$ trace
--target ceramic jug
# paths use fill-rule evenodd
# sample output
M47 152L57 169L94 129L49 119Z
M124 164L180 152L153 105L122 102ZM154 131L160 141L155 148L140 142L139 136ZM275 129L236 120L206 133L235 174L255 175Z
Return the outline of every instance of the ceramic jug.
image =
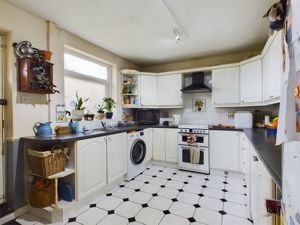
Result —
M50 127L51 122L47 122L43 123L38 122L34 125L33 130L36 136L48 137L52 135L52 130L51 125Z

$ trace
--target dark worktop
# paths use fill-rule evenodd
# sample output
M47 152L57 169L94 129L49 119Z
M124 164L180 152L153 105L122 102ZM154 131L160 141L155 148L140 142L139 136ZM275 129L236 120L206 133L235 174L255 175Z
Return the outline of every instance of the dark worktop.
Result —
M217 130L232 131L243 131L243 129L239 128L231 127L227 127L213 126L209 126L209 130Z

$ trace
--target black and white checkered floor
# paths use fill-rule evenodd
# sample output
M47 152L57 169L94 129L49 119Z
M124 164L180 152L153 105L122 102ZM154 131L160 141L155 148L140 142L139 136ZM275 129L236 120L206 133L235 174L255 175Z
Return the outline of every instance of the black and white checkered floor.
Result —
M145 172L129 182L125 182L104 195L96 202L91 204L85 210L65 219L65 223L69 225L92 225L96 224L103 225L139 225L143 224L150 225L231 225L251 225L252 223L248 217L247 198L246 194L247 190L243 177L238 175L230 175L226 176L221 173L217 174L205 175L197 173L182 171L165 167L155 166L150 166ZM22 224L33 224L40 225L45 223L40 222L30 223L25 219L32 215L27 214L15 220Z

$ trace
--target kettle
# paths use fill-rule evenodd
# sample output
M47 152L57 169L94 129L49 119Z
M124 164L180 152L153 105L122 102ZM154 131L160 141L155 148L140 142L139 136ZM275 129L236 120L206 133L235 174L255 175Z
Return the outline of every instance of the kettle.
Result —
M51 122L47 122L43 123L38 122L33 126L33 130L36 136L47 137L52 136L52 130L51 125L50 127Z
M173 124L175 125L179 125L181 118L182 117L178 114L174 114L176 115L173 115Z

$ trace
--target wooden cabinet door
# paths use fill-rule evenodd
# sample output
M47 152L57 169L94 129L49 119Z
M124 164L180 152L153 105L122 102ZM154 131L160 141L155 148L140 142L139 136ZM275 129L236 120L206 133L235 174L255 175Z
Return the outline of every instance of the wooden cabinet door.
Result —
M157 81L158 77L156 76L146 76L142 75L141 77L140 75L140 92L141 106L156 106L158 103L157 97L158 87Z
M240 67L241 92L241 102L242 104L247 103L253 103L262 102L262 63L261 59L258 59L258 60L245 64Z
M240 157L239 136L239 132L237 131L223 131L211 130L210 133L210 167L215 169L219 169L239 172L240 166Z
M77 193L78 199L81 199L87 195L106 185L106 142L104 137L97 137L99 138L94 138L83 140L77 141L77 167L76 165L77 171Z
M163 75L158 77L158 105L161 106L181 106L182 104L182 94L181 90L182 88L182 74L173 74L171 75Z
M153 128L153 158L154 160L158 160L165 161L166 157L166 149L165 134L165 130L162 128Z
M151 152L153 151L152 144L153 135L152 134L152 128L149 128L144 130L144 139L146 146L146 152L145 161L146 163L150 161L152 158L153 153Z
M166 161L171 162L178 162L178 147L177 143L178 139L178 130L176 129L165 129L165 134L166 152Z
M212 94L212 100L213 104L217 105L220 104L236 104L240 103L240 76L239 72L240 70L238 66L236 67L217 69L212 71L212 83L213 87Z
M120 134L116 134L107 136L107 167L108 183L109 183L116 180L116 179L120 178L127 173L127 133L118 133Z

